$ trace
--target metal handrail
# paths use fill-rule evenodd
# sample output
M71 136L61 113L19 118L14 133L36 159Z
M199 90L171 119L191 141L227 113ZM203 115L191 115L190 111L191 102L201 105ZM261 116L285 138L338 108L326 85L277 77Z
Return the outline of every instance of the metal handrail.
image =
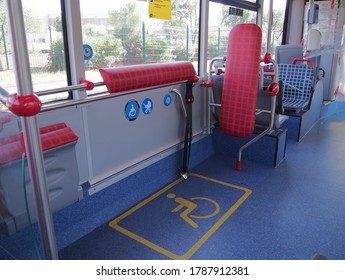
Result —
M142 91L150 89L154 89L159 88L165 86L170 86L186 82L186 80L182 81L154 86L148 88L144 88L114 93L110 94L107 92L98 95L88 96L87 98L76 100L67 100L59 102L51 103L45 103L41 108L40 112L44 112L54 110L56 109L69 107L97 101L105 99L112 98L123 95L135 93L139 91ZM40 91L35 92L38 96L58 93L71 91L76 90L87 90L87 84L80 84L78 85L74 85L57 88ZM10 93L0 86L0 102L6 106L7 99L10 95ZM105 82L95 82L93 87L97 87L105 85Z
M150 89L154 89L162 87L166 87L186 82L186 80L182 81L171 83L159 85L146 88L142 88L133 90L123 91L124 92L110 93L106 92L102 94L98 95L90 96L84 99L74 100L68 100L64 102L62 102L51 104L46 104L41 108L41 112L44 112L67 107L80 105L88 103L116 97L124 95L136 93L140 91L144 91ZM78 85L74 86L70 86L75 87L80 90L81 89L85 89L85 85ZM95 85L93 86L101 86L105 84L102 82L98 82L93 84ZM58 93L53 90L49 90L45 91L44 92ZM68 87L64 87L65 91L69 91L65 89L70 87ZM37 92L38 95L43 92L41 92ZM60 91L58 92L62 92L64 91Z

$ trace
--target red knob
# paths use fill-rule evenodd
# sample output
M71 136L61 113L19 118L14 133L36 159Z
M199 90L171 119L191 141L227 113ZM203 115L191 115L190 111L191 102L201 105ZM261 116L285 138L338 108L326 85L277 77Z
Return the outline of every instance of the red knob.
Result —
M267 64L271 62L272 58L270 53L266 53L264 56L264 60L263 58L265 64Z
M94 87L94 83L90 81L86 80L82 80L81 79L80 84L84 84L86 85L86 89L84 90L92 90Z
M279 90L279 86L277 82L273 82L268 86L267 91L267 93L271 96L276 96L278 94Z
M209 81L206 81L202 84L206 87L212 87L213 86L213 82Z
M41 102L36 94L26 95L21 96L15 93L16 94L11 94L8 98L6 104L10 111L16 115L19 116L33 116L39 113L41 109Z

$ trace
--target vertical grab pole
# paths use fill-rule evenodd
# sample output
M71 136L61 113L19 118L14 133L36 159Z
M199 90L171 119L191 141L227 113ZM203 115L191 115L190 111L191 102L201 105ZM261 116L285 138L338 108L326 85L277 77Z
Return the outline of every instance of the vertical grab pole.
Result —
M58 259L57 249L51 211L50 210L47 188L42 152L36 116L22 117L22 123L25 147L30 174L35 197L39 225L44 256L45 259ZM33 88L27 48L26 36L23 15L23 10L21 0L8 0L5 2L6 6L7 17L9 24L12 43L12 48L14 63L14 67L16 78L16 83L19 96L28 96L33 94Z
M189 27L187 24L186 29L186 61L189 61Z
M273 0L269 0L269 9L268 16L269 20L268 25L267 38L266 53L270 53L271 43L272 32L273 16Z
M307 57L308 56L308 52L307 48L308 44L308 35L310 32L312 28L312 24L310 18L311 18L315 15L312 15L313 12L312 9L314 5L314 0L309 0L309 4L307 10L308 15L306 18L307 27L307 31L306 31L304 36L303 53L303 57Z
M142 25L142 37L143 53L143 63L146 63L146 36L145 23L143 20Z
M200 41L199 50L199 77L203 77L207 76L208 66L207 60L208 47L208 43L207 36L208 32L209 12L209 0L200 0L200 20L199 18L200 26L200 30L199 35L200 33L199 43ZM209 134L209 118L210 120L209 111L209 94L207 93L210 89L205 89L204 100L203 98L204 106L204 131L207 131Z

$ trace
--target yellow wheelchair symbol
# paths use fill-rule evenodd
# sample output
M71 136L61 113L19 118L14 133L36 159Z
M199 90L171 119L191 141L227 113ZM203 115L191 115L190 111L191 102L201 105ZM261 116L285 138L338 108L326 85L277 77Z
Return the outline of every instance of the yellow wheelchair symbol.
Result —
M168 193L170 194L167 194L167 198L171 199L175 199L175 200L179 205L172 210L171 212L175 213L180 211L181 209L186 208L180 213L180 217L184 220L190 225L194 228L198 228L198 224L193 221L192 218L195 219L203 219L210 218L218 214L220 209L219 204L213 200L208 198L202 197L195 197L188 199L190 200L180 197L176 197L176 195L172 193ZM192 201L196 201L198 200L204 200L209 202L213 204L215 208L213 212L208 215L191 215L191 214L198 206L197 204Z

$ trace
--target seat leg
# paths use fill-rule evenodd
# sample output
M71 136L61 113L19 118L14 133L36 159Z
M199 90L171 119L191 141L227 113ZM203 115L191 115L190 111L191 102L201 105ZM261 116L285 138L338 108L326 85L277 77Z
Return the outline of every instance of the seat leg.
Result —
M242 167L241 158L243 150L259 140L270 132L274 126L275 116L276 100L276 96L272 96L271 99L270 121L268 128L262 132L245 144L239 149L238 156L236 164L236 170L240 172Z

